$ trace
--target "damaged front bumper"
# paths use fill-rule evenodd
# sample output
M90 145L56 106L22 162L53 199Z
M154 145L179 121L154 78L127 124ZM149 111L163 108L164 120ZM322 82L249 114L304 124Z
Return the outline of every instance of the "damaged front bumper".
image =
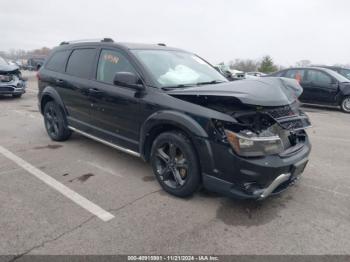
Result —
M238 156L229 148L217 143L212 143L214 162L216 167L211 174L207 173L203 173L203 184L207 189L232 197L240 199L252 199L259 200L264 199L271 195L279 194L295 183L299 179L307 164L309 155L311 150L311 146L306 135L305 141L301 144L296 145L294 150L290 150L281 154L254 158L246 158Z
M25 81L19 80L20 79L15 79L15 80L8 82L0 82L0 95L17 95L25 93L26 84Z
M300 110L297 103L287 106L268 108L263 108L257 115L250 118L245 115L241 115L239 119L242 121L248 120L244 123L255 123L261 133L277 135L280 139L282 144L281 150L276 150L272 153L250 154L251 155L244 154L236 148L231 140L230 147L217 141L210 142L211 145L214 168L203 176L203 183L210 190L222 193L228 196L244 199L264 199L271 195L280 193L295 183L306 167L311 149L311 145L307 134L305 130L311 126L309 119L305 113ZM271 125L266 115L276 123ZM226 136L229 142L230 138Z

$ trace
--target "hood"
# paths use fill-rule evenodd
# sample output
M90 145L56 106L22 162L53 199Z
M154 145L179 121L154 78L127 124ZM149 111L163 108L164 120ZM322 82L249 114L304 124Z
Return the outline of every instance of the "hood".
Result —
M14 65L0 65L0 72L10 72L15 71L19 69L18 66Z
M262 106L282 106L290 104L296 101L298 97L302 94L303 90L297 81L293 79L270 77L263 77L265 78L252 79L208 85L192 87L168 91L168 94L177 96L179 95L210 96L215 96L234 97L240 100L244 104Z

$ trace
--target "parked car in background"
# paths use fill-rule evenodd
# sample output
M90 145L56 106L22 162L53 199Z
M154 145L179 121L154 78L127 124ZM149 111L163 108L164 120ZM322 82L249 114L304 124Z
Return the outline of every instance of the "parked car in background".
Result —
M220 64L215 66L214 66L216 70L222 74L225 78L231 81L232 81L232 72L231 72L229 67L225 65Z
M260 72L247 72L246 74L250 76L254 76L259 77L265 76L267 74Z
M6 60L1 57L0 58L0 95L11 95L14 97L21 97L24 92L25 94L25 90L26 84L17 65L10 65Z
M233 69L226 65L220 64L215 66L216 69L230 81L241 80L245 79L245 73L241 71Z
M298 179L307 164L311 147L305 129L310 126L309 118L300 110L297 98L303 91L294 79L270 78L229 82L207 62L196 55L186 51L161 45L151 45L124 43L115 43L110 39L105 39L100 42L72 43L64 42L54 50L38 73L39 85L39 109L43 115L46 130L51 139L57 141L67 140L73 131L137 157L141 157L152 165L155 176L165 191L176 196L185 197L193 194L202 183L207 189L238 198L263 199L271 195L281 193Z
M342 75L348 79L350 79L350 69L341 67L333 66L321 66L321 67L333 70Z
M302 94L299 98L300 101L304 103L332 106L340 106L343 111L350 114L350 80L338 73L330 69L318 67L305 67L303 68L291 68L276 72L268 76L292 78L297 80L304 89Z
M23 70L23 60L16 60L15 62L18 66L20 70Z
M31 71L38 71L40 69L43 64L45 60L45 58L43 57L32 57L27 60L27 63L25 69Z

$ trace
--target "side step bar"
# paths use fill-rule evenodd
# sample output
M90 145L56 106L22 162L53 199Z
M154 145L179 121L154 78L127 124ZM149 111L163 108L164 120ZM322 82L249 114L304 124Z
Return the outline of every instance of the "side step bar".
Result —
M68 127L69 129L86 137L101 143L111 147L118 150L126 153L136 157L140 157L141 155L138 153L129 149L116 145L105 140L99 138L87 133L73 127L69 126Z

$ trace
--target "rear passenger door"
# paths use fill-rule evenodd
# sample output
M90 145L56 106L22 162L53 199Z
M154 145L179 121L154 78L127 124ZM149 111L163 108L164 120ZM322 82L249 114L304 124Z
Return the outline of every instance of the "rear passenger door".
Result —
M91 120L91 102L89 99L92 86L93 86L92 81L94 68L95 68L97 52L96 48L85 47L83 48L77 48L72 51L68 60L66 68L65 79L59 79L61 82L60 94L63 99L69 115L68 120L69 124L83 131L90 132Z
M131 62L126 53L121 50L112 48L114 49L101 49L96 72L96 80L94 86L96 90L96 94L92 96L93 105L92 112L92 116L94 128L94 135L113 143L132 150L138 152L139 135L140 125L140 106L139 102L140 98L140 91L130 88L114 85L113 82L114 77L117 72L130 72L138 74L134 66Z

